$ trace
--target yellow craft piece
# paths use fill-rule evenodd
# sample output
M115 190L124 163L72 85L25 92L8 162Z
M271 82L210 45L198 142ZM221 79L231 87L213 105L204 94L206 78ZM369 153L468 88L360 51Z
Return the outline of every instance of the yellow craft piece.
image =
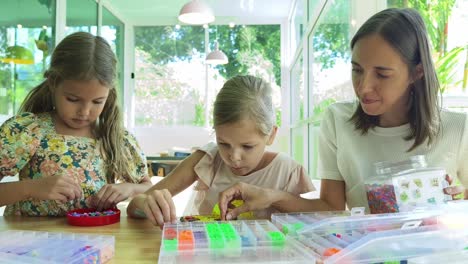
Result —
M240 220L242 219L244 220L255 219L253 212L246 212L241 214L236 218ZM212 215L218 217L220 217L221 214L220 209L218 204L215 204L215 205L212 211ZM230 203L236 208L240 206L244 204L243 200L234 200ZM232 209L228 209L228 211L230 210Z

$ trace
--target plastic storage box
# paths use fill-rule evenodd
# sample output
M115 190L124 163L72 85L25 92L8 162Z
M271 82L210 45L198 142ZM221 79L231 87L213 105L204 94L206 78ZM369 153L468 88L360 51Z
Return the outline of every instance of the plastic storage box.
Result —
M314 263L315 259L308 249L297 241L285 236L270 222L266 220L242 220L237 221L217 222L194 222L188 223L166 224L164 226L159 259L159 263L255 263Z
M449 183L445 180L446 174L444 168L427 167L426 161L424 156L414 156L407 160L399 162L379 162L375 164L376 170L376 176L370 178L365 181L365 187L368 200L369 209L371 213L389 213L409 211L414 208L423 205L430 205L434 206L442 204L447 201L451 200L451 196L443 194L443 188L447 187Z
M468 263L468 248L467 248L461 252L457 251L447 252L435 254L432 254L424 256L412 258L408 259L408 263L406 264L437 264L441 263L460 264L464 264Z
M318 260L322 260L324 264L345 263L407 263L411 259L432 254L442 253L459 253L465 251L468 246L468 228L466 224L468 220L468 210L461 213L445 208L437 210L422 211L388 214L342 217L333 217L319 223L305 227L299 232L298 239L311 250Z
M77 264L82 263L94 263L96 264L108 262L114 255L115 247L115 236L94 235L66 233L54 233L35 231L29 231L9 230L0 232L0 263L20 264L18 263L38 264L46 263L50 264L67 263Z
M305 227L318 224L318 225L329 218L341 216L351 216L364 215L365 207L358 207L353 209L350 211L334 211L312 212L285 213L276 213L272 214L271 218L271 222L285 234L293 237L297 237L298 233Z

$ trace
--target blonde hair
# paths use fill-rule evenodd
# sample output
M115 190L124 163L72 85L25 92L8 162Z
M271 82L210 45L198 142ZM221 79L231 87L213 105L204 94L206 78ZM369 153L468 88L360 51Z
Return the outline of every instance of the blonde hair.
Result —
M422 144L427 140L429 145L435 139L439 132L440 128L440 107L438 99L439 87L439 83L434 64L432 60L430 46L426 28L422 18L416 10L407 8L398 9L396 8L391 8L379 12L367 20L356 33L351 42L351 50L358 40L370 35L377 34L385 39L400 55L407 66L411 76L416 76L416 66L421 65L423 70L423 78L414 81L410 88L411 89L410 108L408 114L409 123L411 128L410 134L405 137L405 141L415 139L413 144L408 151L410 151ZM359 104L351 119L357 130L361 130L362 134L366 134L369 129L378 125L379 120L379 116L373 116L367 115Z
M114 183L116 179L120 179L130 182L137 182L131 176L130 168L132 153L124 153L123 145L125 133L121 112L117 102L117 92L115 87L116 75L116 68L117 60L110 46L104 38L84 32L77 32L66 37L57 45L52 55L49 69L45 72L44 76L46 80L36 87L28 94L21 107L19 112L24 112L41 113L54 111L54 95L55 89L63 80L78 80L87 81L96 79L103 85L109 87L109 94L103 109L94 127L94 133L101 144L101 152L107 164L107 173L106 178L109 183Z
M260 132L266 135L270 134L275 124L275 115L272 100L272 89L270 85L262 79L252 76L237 76L230 79L225 83L219 92L214 103L214 111L213 118L215 127L224 124L236 122L245 119L250 119L256 123Z

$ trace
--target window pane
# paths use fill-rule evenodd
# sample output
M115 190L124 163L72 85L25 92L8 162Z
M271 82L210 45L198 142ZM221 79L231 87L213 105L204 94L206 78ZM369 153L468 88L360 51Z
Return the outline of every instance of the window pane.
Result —
M156 155L161 152L168 151L175 147L182 148L189 151L191 147L205 145L211 137L209 126L205 127L205 108L207 104L211 106L215 91L222 85L222 79L218 78L216 85L210 86L209 97L205 96L206 92L205 40L205 29L201 26L183 26L179 28L172 26L159 26L155 27L135 27L135 133L143 149L147 155ZM211 118L211 113L207 116Z
M313 178L320 178L317 174L318 150L318 138L321 118L324 112L329 105L336 101L345 100L352 100L354 97L354 92L351 81L351 68L350 61L351 53L349 48L351 29L350 5L350 1L346 0L339 0L331 4L327 4L324 11L322 12L312 33L308 36L309 64L307 74L309 75L308 84L310 97L308 126L309 130L308 136L309 140L308 148L309 152L309 175Z
M215 40L219 42L219 49L225 53L229 61L228 65L206 66L205 61L205 29L200 26L183 26L135 27L135 36L136 57L135 66L136 70L135 105L135 126L137 136L148 153L155 153L165 148L177 146L187 148L206 143L211 136L212 118L212 105L217 93L227 79L237 75L249 74L261 77L272 84L274 104L277 110L277 120L280 121L281 90L279 86L281 73L280 56L280 25L250 26L235 26L220 25L210 26L207 30L210 41L210 50L214 49ZM151 129L153 134L160 134L172 136L157 146L151 147L150 137L145 136ZM184 137L174 138L177 133L184 135L190 134L191 138Z
M296 125L298 121L304 120L305 116L304 114L306 101L305 94L304 86L303 63L303 58L302 53L298 61L293 67L291 74L291 95L292 93L291 102L291 121L292 125Z
M292 142L291 147L292 153L292 157L306 168L308 168L307 159L308 161L307 152L307 126L301 125L303 126L296 127L291 130L292 131L291 136Z
M393 7L409 7L417 9L423 18L429 33L429 37L432 44L432 52L443 97L443 106L458 111L468 112L468 94L467 90L468 86L468 36L466 33L466 25L468 25L468 0L445 0L435 1L435 0L423 2L415 0L388 0L387 5Z
M1 2L0 15L0 123L9 117L16 113L28 92L43 81L43 74L50 57L50 53L54 46L54 42L55 38L53 26L55 25L55 1L47 1L47 3L41 3L35 0L25 0L21 1L13 0L5 0ZM15 54L27 55L28 59L18 60Z
M322 13L318 20L317 26L309 37L309 72L312 76L309 77L309 87L311 87L311 101L310 116L313 122L320 120L321 115L328 105L335 101L344 100L350 100L354 98L354 93L351 82L351 70L350 59L351 55L349 47L350 39L350 1L346 0L340 0L331 5Z
M162 26L158 27L135 27L136 65L136 88L135 121L137 126L152 126L185 125L204 126L205 86L205 74L204 29L200 26L183 26L178 29L172 26ZM216 87L220 87L219 83Z
M102 15L102 21L101 36L107 40L111 47L113 51L116 55L118 60L118 67L117 71L118 77L117 76L118 81L117 85L118 89L120 106L123 107L124 96L123 89L123 84L124 78L123 74L124 58L124 25L122 21L121 21L108 10L103 6Z
M216 66L213 71L210 70L208 80L223 78L223 81L238 75L243 75L247 74L262 78L271 84L273 92L273 98L277 119L277 123L280 127L281 113L281 71L280 58L281 52L280 29L280 25L250 25L229 27L228 25L219 25L209 27L210 50L214 50L214 45L217 39L220 50L226 54L229 60L228 64ZM210 87L215 84L209 83Z
M305 4L307 3L303 0L296 0L296 4L292 18L291 33L291 48L292 46L291 54L293 55L300 44L301 41L305 30L305 23L307 20L307 10Z
M320 7L323 2L324 1L318 0L308 0L308 21L309 23L313 21L314 21L315 17L311 17L316 13L317 13L317 9Z

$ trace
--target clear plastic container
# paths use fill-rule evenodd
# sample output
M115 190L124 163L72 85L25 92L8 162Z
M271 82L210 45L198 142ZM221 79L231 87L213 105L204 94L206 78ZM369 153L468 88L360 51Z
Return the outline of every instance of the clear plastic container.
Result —
M364 214L364 207L353 208L351 211L333 211L311 212L284 213L276 213L272 214L271 218L271 222L286 235L296 237L301 230L312 225L319 225L325 221L329 218L343 216L356 216Z
M423 210L417 210L410 212L343 217L334 217L326 219L319 224L308 226L299 232L298 240L305 245L316 255L316 259L321 261L325 264L346 263L406 263L410 260L432 254L464 252L468 247L468 210L462 211L458 209L467 207L459 205L455 206L443 205L437 209Z
M407 264L437 264L441 263L460 264L466 264L468 261L468 248L465 249L461 251L452 251L427 255L408 259L408 260Z
M114 256L115 248L115 240L114 236L93 235L66 233L56 233L29 231L9 230L0 232L0 263L11 263L15 264L24 263L77 263L104 263L110 260Z
M291 238L285 236L270 222L266 220L240 220L238 221L216 222L197 222L170 224L164 225L158 263L267 263L305 263L315 263L315 256L303 245Z
M408 263L408 259L418 256L423 256L433 254L436 252L445 252L458 253L463 252L468 245L468 230L459 231L457 230L438 230L432 225L427 227L420 227L410 230L397 229L384 232L377 232L370 234L354 245L348 247L324 260L324 264L345 263ZM450 262L436 262L439 263L452 263Z
M375 163L376 172L376 176L370 178L365 181L365 186L370 213L389 213L409 211L418 206L436 206L442 204L451 199L451 196L444 194L443 189L449 185L445 178L447 174L443 168L433 167L428 167L424 155L410 157L408 160L397 162L381 162Z

